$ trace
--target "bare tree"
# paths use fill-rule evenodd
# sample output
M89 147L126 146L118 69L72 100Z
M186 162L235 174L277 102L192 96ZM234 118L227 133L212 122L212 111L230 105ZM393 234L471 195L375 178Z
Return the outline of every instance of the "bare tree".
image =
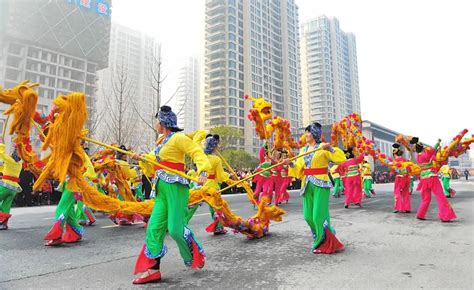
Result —
M106 108L109 119L106 125L106 140L121 145L130 145L133 147L137 146L139 140L132 138L134 127L132 107L132 99L135 93L136 88L134 82L129 78L127 66L122 59L121 64L116 64L111 71L111 88L109 96L104 96L106 101Z
M161 55L161 44L156 51L153 47L150 53L150 72L149 83L153 91L152 101L151 106L151 112L152 112L149 116L143 115L143 112L140 112L139 107L135 102L132 105L133 111L146 126L154 130L154 126L153 126L155 114L163 104L164 105L168 104L176 95L180 88L179 86L166 102L162 104L162 86L169 75L163 75L162 67L163 63ZM155 131L155 138L158 138L158 133ZM184 106L180 109L177 110L181 112Z

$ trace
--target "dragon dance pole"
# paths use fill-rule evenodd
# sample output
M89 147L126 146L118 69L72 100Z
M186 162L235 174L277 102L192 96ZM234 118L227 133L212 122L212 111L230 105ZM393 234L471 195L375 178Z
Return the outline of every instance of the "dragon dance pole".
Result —
M158 166L163 169L171 172L182 177L192 181L198 182L198 179L194 177L189 176L182 172L173 169L158 163L154 160L151 160L142 156L141 155L139 159L145 162ZM81 137L81 139L112 150L131 156L135 154L134 152L127 151L96 140L86 137ZM44 137L45 137L43 131L42 133L41 127L37 123L33 121L33 122L38 129L40 133Z
M248 196L252 203L257 204L257 203L254 197L254 193L251 187L246 183L244 183L244 188L249 194ZM232 167L217 149L216 151L217 155L218 155L230 171L237 177L237 175L236 173Z
M198 182L198 179L194 177L189 176L186 174L177 170L170 168L159 163L154 160L151 160L142 156L141 155L139 159L145 162L158 166L163 169L171 172L182 177L192 181ZM135 154L134 152L127 151L96 140L86 137L82 137L80 138L84 140L112 150L131 156Z
M9 113L5 121L3 128L2 140L6 139L5 138L5 136L9 120L10 116L10 115ZM3 142L5 142L4 140Z
M254 177L257 175L270 170L274 168L283 164L285 163L283 162L279 162L265 169L251 175L240 180L233 184L226 187L225 188L218 191L219 193L229 189L230 188L237 185ZM315 149L314 149L294 157L290 158L289 161L292 161L310 154L322 149L317 148Z

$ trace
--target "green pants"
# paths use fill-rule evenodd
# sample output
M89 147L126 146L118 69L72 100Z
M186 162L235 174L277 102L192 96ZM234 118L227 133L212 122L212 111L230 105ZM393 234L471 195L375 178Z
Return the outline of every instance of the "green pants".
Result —
M450 190L450 178L448 177L444 177L443 175L442 179L442 183L444 194L447 197L451 196L450 195L449 188Z
M76 230L82 232L83 230L82 226L78 223L77 218L75 212L74 206L76 202L73 192L67 189L67 184L65 184L62 191L61 198L59 202L57 207L55 216L56 220L62 220L62 224L67 223L72 226Z
M410 176L410 187L409 189L410 195L413 191L414 186L414 182L415 178L412 176L411 178Z
M372 186L373 180L371 179L364 179L363 182L363 190L365 194L367 197L371 197L372 196L371 191L373 190Z
M90 221L89 217L87 216L86 211L90 214L93 219L95 219L95 217L92 211L87 207L86 207L82 201L77 201L75 212L76 212L76 220L81 221Z
M9 214L10 212L11 206L15 197L17 193L16 191L7 188L2 186L0 186L0 212Z
M196 205L194 206L190 208L189 207L185 217L185 222L186 226L188 224L190 220L193 216L197 209L198 209L199 205Z
M202 251L202 247L190 229L185 226L186 221L186 217L188 213L189 189L188 187L179 183L168 183L162 180L158 180L156 187L158 189L153 210L148 223L146 234L146 255L150 258L159 258L165 255L167 251L164 240L167 229L170 236L174 239L178 246L180 254L186 265L190 265L193 257L191 250L193 240Z
M145 197L141 186L137 186L139 187L134 188L135 196L136 199L143 201L145 200Z
M333 196L335 196L340 197L341 193L345 190L344 189L342 182L342 180L339 176L338 178L334 178L334 187Z
M329 209L329 202L330 188L325 188L319 187L311 183L308 183L305 190L303 197L303 212L305 221L307 222L313 234L314 241L313 244L313 249L316 249L323 240L324 236L324 232L325 228L329 228L333 233L335 231L330 224Z

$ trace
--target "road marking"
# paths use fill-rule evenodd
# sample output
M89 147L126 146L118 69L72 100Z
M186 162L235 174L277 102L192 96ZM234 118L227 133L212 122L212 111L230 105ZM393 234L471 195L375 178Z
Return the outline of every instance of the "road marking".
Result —
M49 217L47 218L43 218L43 220L52 220L56 218L53 217Z
M103 226L100 228L108 228L119 227L119 225L117 225L113 224L115 225Z
M120 227L120 225L113 224L113 225L103 226L100 228L109 228ZM131 225L137 225L144 224L144 222L143 222L139 221L141 222L136 222Z
M193 217L202 216L210 215L209 211L208 213L196 214L193 215ZM232 212L236 212L240 210L241 209L232 209L231 208Z

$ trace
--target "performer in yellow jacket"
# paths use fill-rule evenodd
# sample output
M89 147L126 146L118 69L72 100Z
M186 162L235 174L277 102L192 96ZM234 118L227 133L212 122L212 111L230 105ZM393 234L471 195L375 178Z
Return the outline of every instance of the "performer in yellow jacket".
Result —
M340 175L337 171L337 165L333 165L330 169L330 172L332 177L334 181L334 185L333 196L338 198L342 195L340 194L343 193L344 189L341 176Z
M20 158L17 153L16 149L12 152L11 156L5 153L5 144L3 144L3 138L0 144L0 158L3 162L3 167L2 171L3 175L0 181L0 230L4 230L8 229L8 221L11 216L10 211L12 203L17 193L22 191L22 190L19 184L19 176L21 172L22 168L22 163Z
M343 151L336 147L332 147L326 143L321 143L322 130L320 123L313 123L306 128L305 133L307 144L301 151L300 154L316 149L317 151L298 159L295 166L290 169L290 174L295 177L302 179L302 187L301 194L303 197L303 205L304 217L312 232L314 241L312 247L313 253L317 254L321 253L330 254L344 249L343 244L336 238L334 230L330 223L329 204L330 189L332 185L328 175L328 171L329 161L338 164L345 161L345 156Z
M376 195L374 190L373 187L373 183L372 172L370 163L367 162L369 161L364 160L364 161L361 165L361 169L363 181L363 191L366 197L370 198L372 195Z
M155 204L147 226L146 237L146 242L141 251L135 267L135 274L141 273L141 276L133 280L133 284L141 284L161 280L160 265L160 260L167 252L167 248L164 244L164 239L167 231L177 244L185 265L194 268L202 268L204 264L204 251L199 242L186 224L185 219L189 197L188 180L158 167L155 178L156 182L155 188L156 192ZM186 155L190 156L196 165L200 184L204 184L207 180L207 173L211 168L210 162L200 146L187 136L178 132L183 130L177 127L177 119L176 115L169 106L163 106L156 115L155 130L163 136L158 141L154 151L145 156L158 161L162 165L184 172L185 166L184 161ZM134 158L139 159L139 155L135 154Z
M218 156L214 155L220 140L219 135L212 135L210 134L206 136L205 142L204 151L208 158L211 164L211 168L208 173L209 174L208 179L205 185L206 186L214 188L218 191L220 188L220 183L229 181L229 174L225 172L221 160ZM206 231L214 233L214 235L225 234L227 231L223 227L219 221L212 207L209 207L211 216L214 221L211 225L206 228Z

